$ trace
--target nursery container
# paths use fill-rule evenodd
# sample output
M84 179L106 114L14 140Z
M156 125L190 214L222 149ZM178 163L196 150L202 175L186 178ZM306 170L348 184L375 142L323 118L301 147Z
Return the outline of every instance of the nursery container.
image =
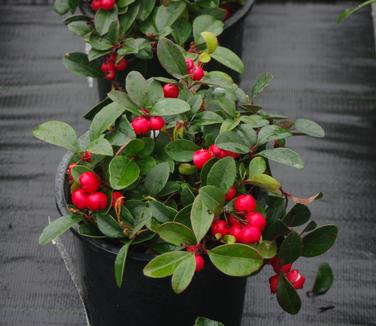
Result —
M225 21L224 29L223 33L219 36L220 45L230 49L240 56L241 56L243 48L243 40L244 22L247 15L253 7L254 0L247 0L244 5L237 10L229 19ZM129 60L128 64L127 72L134 70L140 71L144 76L146 78L164 76L169 77L165 71L161 66L155 55L154 58L150 60L140 60L133 58L133 60ZM111 89L111 82L104 79L98 79L98 91L100 100L103 100ZM239 82L239 74L216 63L210 63L209 68L211 70L215 70L221 67L221 70L232 76L235 81ZM118 74L117 78L118 82L124 84L126 73L126 71Z
M196 316L203 316L223 322L227 326L240 326L246 285L246 278L229 277L218 271L208 260L203 271L196 274L188 289L181 294L175 294L170 286L171 278L159 279L151 279L143 275L143 267L155 256L130 250L126 263L123 286L119 289L115 284L114 275L114 261L119 247L109 241L89 238L79 235L76 230L72 228L75 249L78 254L78 265L79 276L83 290L83 297L91 325L93 326L193 326ZM72 154L67 153L64 157L58 168L56 179L56 204L61 215L68 214L66 201L69 185L66 176L66 170Z

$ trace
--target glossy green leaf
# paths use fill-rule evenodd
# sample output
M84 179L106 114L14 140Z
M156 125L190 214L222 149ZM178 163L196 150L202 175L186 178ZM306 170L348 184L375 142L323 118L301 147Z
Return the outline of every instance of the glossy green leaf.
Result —
M240 58L233 52L227 48L219 46L218 46L215 52L211 53L211 57L225 66L241 74L244 73L244 64Z
M121 247L121 248L116 256L114 266L115 281L118 288L121 288L121 286L123 282L123 277L125 268L127 253L128 255L128 250L131 244L131 241L129 241Z
M201 187L199 192L203 203L209 210L217 214L218 214L223 211L224 206L225 202L225 192L216 186L210 185L206 185L208 186Z
M161 202L156 200L153 200L149 202L149 208L150 208L152 212L152 216L159 222L164 223L170 221L172 221L177 213L176 209L172 208L173 207L168 206Z
M124 156L115 156L111 161L109 165L109 179L111 187L116 190L121 190L126 188L135 182L138 178L140 174L140 170L138 166L134 161L129 159Z
M235 160L230 157L226 157L221 159L214 164L210 170L207 177L207 184L210 185L219 187L222 191L226 193L230 188L234 184L236 176L236 167Z
M67 69L75 74L83 76L91 77L96 78L102 78L103 74L99 66L96 62L89 62L88 56L84 53L75 52L71 52L64 55L64 65Z
M210 212L208 208L204 204L200 195L198 195L195 199L192 206L191 215L191 222L192 228L198 243L202 240L210 228L214 217L214 213Z
M39 238L39 244L44 245L45 245L52 241L64 233L74 225L82 221L82 217L77 215L65 215L53 221L45 227L41 234Z
M105 10L101 9L96 12L95 18L94 23L95 21L95 28L97 32L101 35L102 35L106 34L109 30L112 23L117 21L118 17L118 13L115 5L114 9L109 10Z
M334 279L333 271L328 263L321 263L319 267L314 284L312 291L308 292L309 295L312 296L322 295L326 293L331 287L333 283Z
M217 36L222 33L224 25L222 21L218 20L212 16L208 15L203 15L196 17L193 22L193 34L194 40L196 44L201 44L205 42L201 34L203 32L210 32Z
M266 171L267 167L265 160L261 157L256 157L252 159L249 165L249 177L251 178L256 175L258 174L262 174Z
M145 178L144 183L145 188L148 194L153 195L157 195L165 186L168 180L170 172L169 164L166 162L157 165L152 168Z
M257 143L259 146L275 140L285 139L293 135L292 134L292 133L288 131L288 130L275 125L267 125L263 127L262 127L258 134Z
M301 302L300 298L295 289L282 273L279 277L279 278L277 294L277 299L279 304L282 308L282 309L291 314L297 314L299 311L301 307Z
M258 155L273 161L289 166L300 169L304 167L304 163L303 161L297 153L290 149L286 148L275 148L273 149L269 149L259 152Z
M156 278L163 278L172 275L179 264L190 256L192 256L192 252L182 251L171 251L173 252L168 252L158 256L153 259L144 267L143 271L144 275L149 277Z
M141 115L142 113L139 109L137 105L131 100L128 94L122 91L112 89L109 94L108 92L108 97L114 102L125 108L125 110L126 110L136 115Z
M159 6L156 12L155 19L155 24L156 28L160 31L162 31L167 27L171 26L182 14L186 8L186 4L183 2L171 2L167 5L163 5Z
M299 226L304 224L309 221L311 215L310 211L307 206L300 204L296 204L283 219L284 223L291 227Z
M109 156L113 156L113 149L111 144L108 140L104 138L104 135L90 142L89 146L87 147L87 151L88 151L93 154Z
M266 72L266 73L261 74L257 79L252 88L251 95L252 98L254 98L262 92L269 84L273 78L273 75L270 73Z
M188 287L192 280L195 272L196 264L195 258L193 253L192 252L190 256L189 256L180 263L175 270L172 276L171 283L172 281L172 287L175 293L179 294L181 293Z
M337 236L338 230L335 225L326 225L322 226L307 234L303 238L303 256L307 257L311 257L318 256L324 253L332 247L335 242Z
M195 322L194 326L226 326L223 323L208 319L209 318L202 317L198 317Z
M296 231L291 231L287 236L282 242L279 248L278 256L281 261L285 264L292 263L299 258L302 253L303 249L303 245L302 240L298 233L294 232Z
M271 241L263 240L262 242L258 244L255 244L249 245L258 252L262 258L266 259L270 259L276 256L277 252L277 246L276 241Z
M252 176L249 180L250 183L254 185L265 189L271 192L275 192L279 190L281 188L281 184L274 178L266 174L257 174Z
M321 138L325 136L325 132L323 128L320 125L313 121L305 119L297 119L295 122L294 126L297 131L304 134L314 137L319 137Z
M227 131L218 135L218 136L215 141L215 144L222 149L223 149L237 153L241 154L245 154L249 152L250 149L247 143L242 137L242 136L238 134L234 131Z
M175 115L183 113L190 111L190 105L186 102L180 99L174 98L166 98L160 100L154 105L152 109L151 114L157 116L166 116Z
M79 151L79 147L78 140L76 133L72 127L65 122L57 121L49 121L39 125L38 127L33 130L34 137L54 145L60 146L74 152Z
M184 57L180 48L175 44L171 41L163 37L158 43L157 50L157 55L161 65L167 72L173 76L178 77L185 75L187 72Z
M95 215L97 224L100 231L105 235L110 238L124 238L125 236L122 229L118 224L116 220L110 215L103 213L98 213Z
M177 246L188 245L192 245L196 243L195 235L194 235L192 230L183 224L175 222L168 222L161 225L158 230L158 233L161 238L166 241Z
M247 276L259 270L262 266L263 260L259 253L254 249L249 246L241 244L226 244L214 248L208 251L209 258L214 265L218 269L225 274L231 276Z
M199 149L200 149L200 147L194 143L188 140L184 139L178 139L173 142L169 143L165 148L166 153L174 160L178 162L188 162L192 161L193 153Z
M144 105L146 103L147 93L147 86L148 86L147 82L140 72L136 71L132 71L127 75L126 80L126 88L128 95L132 101L140 107Z
M150 222L152 218L152 214L151 209L145 206L137 206L136 208L132 209L132 213L134 217L133 226L132 230L130 233L130 238L132 238L146 225Z

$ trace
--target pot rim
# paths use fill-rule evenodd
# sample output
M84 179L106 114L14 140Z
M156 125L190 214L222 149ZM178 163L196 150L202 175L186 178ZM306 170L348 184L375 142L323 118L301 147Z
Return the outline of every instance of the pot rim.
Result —
M225 21L224 26L224 28L225 30L231 27L241 20L246 16L253 6L255 1L256 0L247 0L245 4L238 10L236 11L234 15L232 15L229 19Z
M74 152L67 151L64 155L61 161L58 166L56 175L55 180L55 200L57 209L61 216L68 215L70 214L67 208L68 204L66 198L66 180L67 176L66 171ZM113 257L116 256L120 249L120 246L98 239L95 239L83 236L78 233L77 227L71 227L70 230L76 238L77 238L93 248L94 250L99 251ZM149 261L157 255L148 254L134 251L135 250L130 250L127 257L137 260L146 262Z

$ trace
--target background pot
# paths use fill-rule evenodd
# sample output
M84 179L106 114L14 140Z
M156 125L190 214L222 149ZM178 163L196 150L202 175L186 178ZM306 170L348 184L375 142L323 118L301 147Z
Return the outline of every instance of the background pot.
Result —
M245 4L236 11L225 23L223 32L219 37L219 41L221 45L230 49L240 56L242 55L243 45L243 35L245 18L252 8L255 0L247 0ZM129 64L126 71L128 72L134 70L140 71L144 76L146 78L161 76L169 77L159 63L159 62L155 56L150 60L129 60ZM97 79L99 96L100 100L106 98L107 94L111 89L111 82L104 79ZM216 70L220 69L230 75L237 82L239 82L240 77L238 73L219 64L214 62L209 64L209 70ZM123 85L125 80L126 72L122 72L117 74L116 80Z
M179 295L175 294L171 289L170 278L164 279L151 279L144 276L142 272L144 266L153 256L131 251L126 262L125 274L123 287L119 289L115 286L113 266L118 247L109 242L83 237L78 234L76 230L72 228L75 250L78 254L78 269L85 304L90 320L91 326L192 326L197 316L203 316L224 322L226 326L240 326L245 292L246 278L229 277L216 270L209 261L203 271L195 275L194 280L186 291ZM68 152L64 157L58 168L56 179L56 203L60 214L64 215L68 213L66 200L69 187L66 178L66 170L71 156Z

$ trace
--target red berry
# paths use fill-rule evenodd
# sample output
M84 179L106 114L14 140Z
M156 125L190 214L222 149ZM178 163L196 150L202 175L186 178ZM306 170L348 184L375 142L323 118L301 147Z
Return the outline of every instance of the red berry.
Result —
M254 227L250 226L247 226L243 228L240 236L240 242L241 242L245 244L257 243L259 242L261 237L261 233L260 230Z
M191 73L188 71L193 69L195 64L194 65L194 60L190 58L186 58L185 61L188 73Z
M219 158L221 154L221 150L222 151L217 145L214 144L210 146L209 149L209 150L214 156Z
M198 66L194 68L193 67L192 74L192 79L195 81L197 81L202 79L204 75L204 69L203 71L202 67Z
M202 271L204 267L205 263L205 262L202 256L201 256L197 254L195 255L196 265L195 271L198 272Z
M101 69L104 74L108 73L110 71L114 70L114 66L113 62L112 62L108 60L107 60L101 64Z
M275 256L268 262L272 265L273 269L276 273L280 273L281 272L284 274L288 273L291 269L292 265L291 263L287 264L281 266L281 263L277 256Z
M191 245L193 246L188 246L186 247L186 251L191 252L197 252L197 245Z
M167 98L177 98L179 95L179 87L174 84L165 84L163 87L164 97Z
M229 229L228 234L232 235L236 240L236 242L240 242L242 233L242 229L240 225L241 224L233 224Z
M67 173L69 177L70 180L73 180L72 171L72 170L76 165L77 167L77 163L73 163L69 164L67 171Z
M218 219L219 220L214 221L211 226L211 234L218 239L218 238L220 239L221 238L228 233L228 226L226 222L226 221Z
M100 9L101 7L101 0L92 0L91 5L91 9L94 11L96 11Z
M86 202L87 204L87 208L91 210L92 211L96 211L105 209L107 206L107 201L108 201L107 197L104 193L100 192L96 192L88 195L87 198Z
M250 226L256 227L257 228L262 232L265 228L267 223L265 218L261 213L257 212L249 212L247 216L247 220Z
M205 149L201 149L196 151L195 151L193 155L193 162L196 167L196 168L201 169L212 157L212 155L209 150Z
M131 123L132 126L136 135L146 134L150 130L149 127L149 122L145 117L141 116L134 118L133 121Z
M114 5L115 7L116 0L101 0L101 9L102 9L106 11L113 9Z
M293 285L295 289L302 289L305 281L305 277L297 270L292 270L287 274L287 278L292 285Z
M235 224L241 226L241 224L239 220L235 217L233 215L229 215L229 216L228 220L230 225L234 225Z
M149 122L149 126L151 130L159 130L163 128L165 124L165 122L163 118L159 116L153 116L155 117L150 117Z
M118 71L122 71L126 69L128 65L128 63L125 58L123 58L118 62L119 63L115 65L115 69Z
M86 150L82 156L82 160L86 162L91 162L92 158L92 156L91 152L87 151Z
M248 213L255 210L256 208L256 201L252 195L246 194L242 194L237 197L234 203L234 207L237 212L240 213L248 212Z
M240 154L233 152L221 149L219 154L218 157L218 158L231 157L235 158L235 159L239 157L240 155Z
M236 195L236 189L233 185L228 191L225 196L225 200L227 201L231 201Z
M122 193L118 191L113 191L112 194L112 200L111 207L112 205L113 209L118 201L120 202L120 206L124 204L124 197Z
M279 275L275 275L269 279L270 288L272 293L276 293L278 289Z
M87 196L83 189L77 189L72 193L71 198L72 204L78 208L79 209L85 209L87 206Z
M100 178L93 172L89 171L81 174L79 178L79 183L81 188L87 193L91 193L96 192L99 188L101 184Z
M115 71L113 70L108 70L105 74L105 76L104 76L106 80L114 80L115 78Z

